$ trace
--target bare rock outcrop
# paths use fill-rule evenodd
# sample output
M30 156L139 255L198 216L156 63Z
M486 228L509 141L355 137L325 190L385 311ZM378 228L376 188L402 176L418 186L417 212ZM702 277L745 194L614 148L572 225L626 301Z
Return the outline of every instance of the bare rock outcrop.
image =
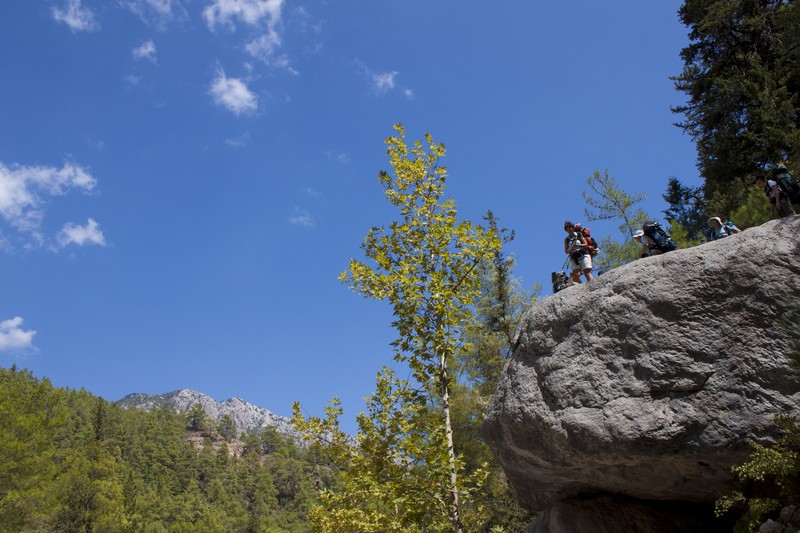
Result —
M708 505L731 488L731 466L742 461L748 453L747 439L769 444L773 436L773 416L786 413L800 416L800 386L789 356L798 350L797 312L800 293L800 216L770 222L716 242L640 260L607 273L587 284L571 287L536 304L525 317L514 355L508 363L481 431L504 469L520 503L551 524L544 531L560 531L555 525L603 496L618 497L656 511L667 502ZM676 526L658 517L654 527L638 531L674 531ZM595 506L598 524L613 514L614 505L602 512ZM580 531L614 531L600 527Z
M237 431L246 433L257 432L269 427L273 428L282 435L299 442L300 436L292 426L289 417L277 415L264 408L256 406L238 398L231 398L219 403L208 395L189 389L182 389L163 394L155 395L140 393L129 394L115 403L126 408L136 408L149 410L167 405L182 413L186 413L196 404L200 404L209 418L218 423L223 415L230 416Z

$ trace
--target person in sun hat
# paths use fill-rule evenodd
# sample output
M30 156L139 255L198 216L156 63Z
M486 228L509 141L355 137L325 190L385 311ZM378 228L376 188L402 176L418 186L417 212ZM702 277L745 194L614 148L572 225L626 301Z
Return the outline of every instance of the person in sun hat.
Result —
M713 217L708 220L709 226L713 229L710 236L711 240L717 240L726 237L735 233L739 233L742 231L738 228L730 221L723 223L720 217Z
M658 247L654 239L645 234L641 228L633 234L632 238L639 243L642 247L640 254L640 258L661 254L663 252Z

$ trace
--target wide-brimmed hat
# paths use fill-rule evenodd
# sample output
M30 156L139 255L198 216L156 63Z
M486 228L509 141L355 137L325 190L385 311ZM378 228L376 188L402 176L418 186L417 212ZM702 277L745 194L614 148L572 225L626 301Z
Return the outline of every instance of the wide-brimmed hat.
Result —
M708 219L708 223L710 226L712 221L716 221L720 226L722 226L722 222L720 218L721 217L712 217Z

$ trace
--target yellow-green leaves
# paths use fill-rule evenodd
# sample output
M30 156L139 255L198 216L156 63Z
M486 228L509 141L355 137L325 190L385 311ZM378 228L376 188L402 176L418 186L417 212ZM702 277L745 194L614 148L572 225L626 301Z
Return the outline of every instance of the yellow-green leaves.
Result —
M395 135L385 139L392 172L380 171L378 181L391 205L397 208L397 218L387 226L374 226L366 235L361 247L365 260L350 260L349 269L338 278L361 296L389 301L393 311L392 326L398 334L392 344L395 361L407 363L412 382L401 381L386 369L377 376L376 391L368 402L368 412L359 415L358 445L337 448L338 459L351 465L342 473L343 489L322 494L322 505L311 516L319 531L464 531L464 505L486 477L487 470L478 468L465 475L462 460L456 455L450 416L451 361L464 340L463 329L481 292L477 267L500 250L501 242L497 231L458 220L455 201L444 197L447 171L439 162L445 154L445 145L435 142L430 134L408 147L403 126L398 124ZM295 425L313 439L338 432L335 409L326 420L305 420L296 408ZM473 504L467 517L480 515Z

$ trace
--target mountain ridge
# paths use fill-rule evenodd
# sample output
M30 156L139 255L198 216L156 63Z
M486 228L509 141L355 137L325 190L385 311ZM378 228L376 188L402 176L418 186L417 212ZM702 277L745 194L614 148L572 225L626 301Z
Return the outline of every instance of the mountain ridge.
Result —
M133 408L149 410L162 407L166 405L181 413L187 413L193 405L200 404L210 419L217 422L226 414L230 417L239 433L254 433L269 427L273 428L280 434L298 441L300 435L291 425L290 418L276 414L265 408L254 405L239 397L232 397L220 402L205 394L188 388L184 388L160 394L134 393L129 394L113 403L124 408Z

